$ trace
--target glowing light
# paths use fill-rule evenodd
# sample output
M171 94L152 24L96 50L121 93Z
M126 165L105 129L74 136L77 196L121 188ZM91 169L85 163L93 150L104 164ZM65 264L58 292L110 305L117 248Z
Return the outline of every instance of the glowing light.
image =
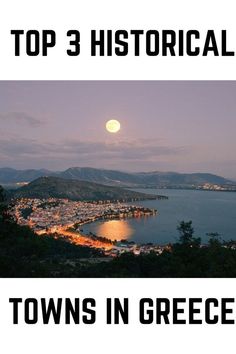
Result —
M98 226L95 231L95 234L105 237L113 241L116 240L118 241L124 239L128 239L133 235L134 231L128 221L124 220L110 220L98 225Z
M112 119L112 120L107 121L106 124L106 130L111 133L117 133L120 129L121 126L119 121L117 120Z

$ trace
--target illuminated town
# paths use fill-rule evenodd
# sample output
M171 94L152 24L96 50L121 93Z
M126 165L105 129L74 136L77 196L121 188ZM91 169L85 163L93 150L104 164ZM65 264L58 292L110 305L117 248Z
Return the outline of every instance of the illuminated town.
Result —
M157 210L146 208L139 206L126 204L118 202L103 201L93 202L71 201L67 199L59 199L55 198L45 199L29 199L23 198L18 200L11 206L11 214L19 225L29 226L38 236L49 235L55 238L61 237L76 245L94 247L103 251L105 255L114 257L126 252L131 252L137 255L143 253L148 253L153 252L160 254L166 246L161 246L150 244L139 245L133 242L129 242L124 240L118 240L112 241L107 238L97 236L91 233L87 236L81 232L81 226L88 223L94 222L98 220L119 219L154 216L157 214Z

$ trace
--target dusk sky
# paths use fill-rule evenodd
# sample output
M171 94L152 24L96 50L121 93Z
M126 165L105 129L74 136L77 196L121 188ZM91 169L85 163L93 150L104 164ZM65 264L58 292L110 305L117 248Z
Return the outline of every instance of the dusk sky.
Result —
M0 81L0 167L11 167L19 169L34 168L45 168L55 170L61 170L76 166L86 166L131 171L150 171L209 172L236 179L236 163L235 159L236 143L236 81L93 81ZM110 119L117 119L121 124L121 130L114 135L105 130L105 122Z

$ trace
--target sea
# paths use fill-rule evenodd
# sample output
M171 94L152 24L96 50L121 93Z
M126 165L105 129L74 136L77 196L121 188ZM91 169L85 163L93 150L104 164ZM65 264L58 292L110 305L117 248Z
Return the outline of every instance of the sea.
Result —
M158 215L116 220L98 221L94 223L83 225L82 229L85 234L92 232L98 236L102 236L114 240L118 240L125 239L139 244L150 243L162 245L175 242L177 241L179 236L177 228L180 221L192 221L195 236L201 238L203 244L208 242L208 233L217 232L220 236L222 240L236 240L236 192L210 191L195 190L155 189L136 189L136 191L153 194L166 195L169 199L155 200L148 200L132 203L133 204L158 210Z

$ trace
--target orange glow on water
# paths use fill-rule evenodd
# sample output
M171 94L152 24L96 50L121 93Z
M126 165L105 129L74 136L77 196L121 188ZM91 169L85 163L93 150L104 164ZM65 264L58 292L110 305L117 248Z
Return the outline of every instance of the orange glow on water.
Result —
M134 231L134 230L130 225L128 221L124 220L112 220L105 222L100 225L97 226L95 233L96 235L105 237L113 241L115 240L128 239L133 235Z

